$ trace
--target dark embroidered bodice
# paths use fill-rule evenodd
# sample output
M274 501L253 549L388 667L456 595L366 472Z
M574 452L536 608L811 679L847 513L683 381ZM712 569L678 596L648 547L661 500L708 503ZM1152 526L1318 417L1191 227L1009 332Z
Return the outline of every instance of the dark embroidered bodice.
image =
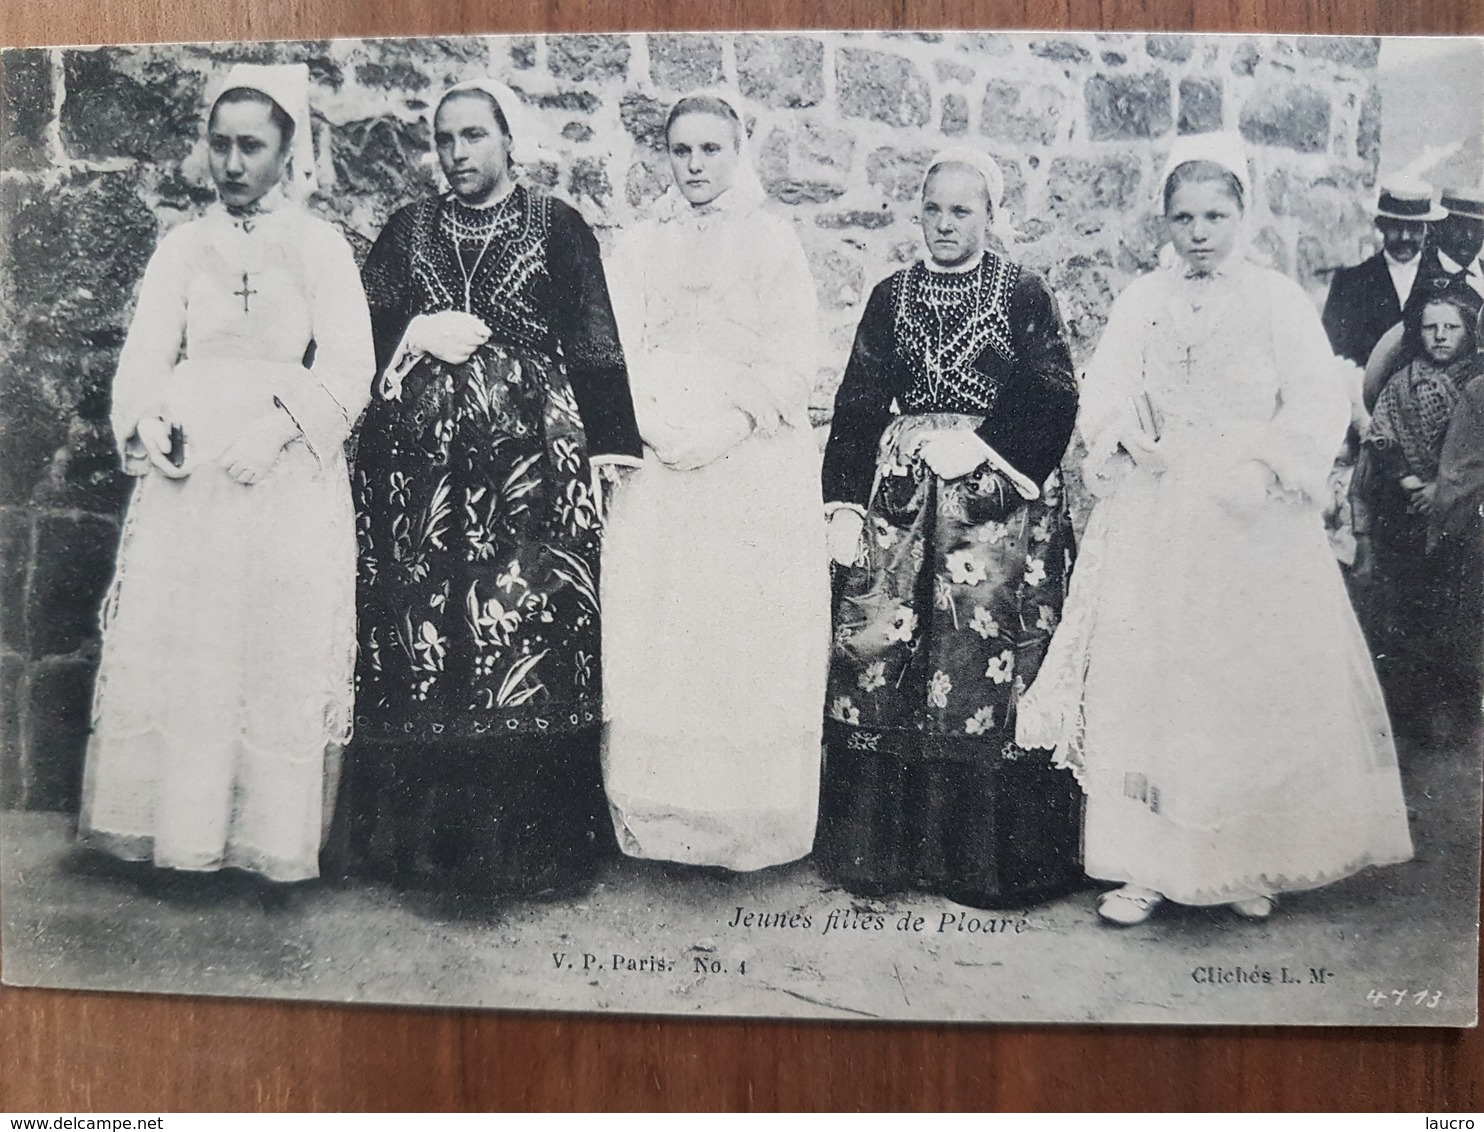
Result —
M423 298L423 311L463 310L478 316L500 339L536 350L546 348L550 332L549 320L539 299L549 277L546 250L551 224L551 199L518 186L505 199L487 208L473 208L452 197L426 199L417 205L412 271Z
M960 273L933 272L920 263L892 278L897 360L911 377L898 401L906 412L958 412L980 414L991 412L1000 383L974 363L989 349L1009 365L1016 360L1007 303L1019 275L1019 266L994 256L985 256L973 270Z
M989 253L973 270L960 273L933 272L920 262L882 281L872 292L861 318L847 369L835 400L835 411L823 466L824 501L867 505L880 444L895 414L960 413L985 418L976 432L1002 459L1035 483L1042 483L1057 466L1069 442L1076 415L1077 391L1071 358L1055 298L1039 274Z

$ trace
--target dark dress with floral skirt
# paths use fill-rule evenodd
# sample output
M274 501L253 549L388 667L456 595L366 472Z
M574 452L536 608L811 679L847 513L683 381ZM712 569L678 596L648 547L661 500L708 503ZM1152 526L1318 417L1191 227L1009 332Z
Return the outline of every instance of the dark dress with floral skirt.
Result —
M379 387L362 427L353 479L360 542L356 740L347 770L337 848L352 871L386 874L409 886L503 893L569 888L590 880L599 853L611 840L597 755L601 721L599 587L600 516L589 457L641 455L640 441L596 240L578 214L562 203L519 187L494 206L473 209L450 197L423 200L395 214L370 253L363 272L374 325L379 369L402 372L400 391L388 397ZM425 355L411 365L395 354L413 316L453 309L471 312L493 331L489 341L459 366Z
M1060 613L1075 546L1058 465L1070 439L1078 404L1072 365L1055 299L1039 276L988 253L975 269L957 274L933 272L920 263L880 283L867 304L840 392L824 463L825 502L865 509L864 561L839 571L826 725L827 750L815 857L826 876L863 895L917 888L977 906L1024 905L1078 884L1081 793L1069 772L1052 768L1047 754L1014 745L1016 702L1034 678ZM943 428L972 428L1008 466L1042 490L1029 501L989 463L959 480L941 481L916 454L922 440Z

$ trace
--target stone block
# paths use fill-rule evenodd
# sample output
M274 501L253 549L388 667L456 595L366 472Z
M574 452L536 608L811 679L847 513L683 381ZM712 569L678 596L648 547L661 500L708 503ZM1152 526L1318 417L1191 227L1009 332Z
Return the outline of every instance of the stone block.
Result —
M1381 148L1382 120L1381 93L1377 83L1371 82L1367 86L1359 111L1356 135L1356 153L1371 169L1371 177L1367 183L1372 183L1379 164Z
M580 157L573 162L569 175L567 185L569 193L574 201L589 200L601 209L605 210L612 197L613 190L603 160L592 157Z
M1279 231L1271 225L1267 225L1250 238L1250 243L1254 261L1263 263L1274 270L1287 274L1290 268L1288 245Z
M939 59L934 62L934 71L937 78L940 82L952 82L962 84L971 84L977 76L973 67L950 60Z
M663 158L643 157L631 164L625 179L625 197L632 208L641 209L663 196L673 182L673 178Z
M1196 134L1221 130L1223 123L1223 87L1220 79L1199 77L1189 77L1181 80L1179 86L1179 105L1178 132L1182 134Z
M0 810L19 808L24 802L24 768L21 726L21 705L28 690L25 686L25 663L17 656L2 656L0 660Z
M140 195L144 200L153 202L155 209L172 209L183 214L194 215L218 199L203 162L190 162L193 167L190 174L186 173L183 166L172 165L140 168L138 174ZM319 136L322 147L329 147L332 131L324 131Z
M841 48L836 56L837 106L843 116L872 120L900 128L925 126L930 121L932 105L931 87L914 63L903 56L865 49Z
M1066 94L1058 87L1048 84L1019 83L996 79L987 84L982 104L980 132L992 140L1021 145L1048 146L1056 140L1059 123L1065 112L1067 100Z
M10 362L0 366L0 396L4 401L5 428L0 429L0 505L28 505L37 486L46 475L54 455L64 445L67 429L66 421L54 405L48 403L38 382L34 366Z
M789 204L822 203L836 199L845 192L847 174L851 166L855 142L851 133L807 121L800 129L792 133L775 128L757 150L757 167L760 178L770 196Z
M1366 70L1374 70L1379 62L1380 39L1375 37L1353 36L1300 36L1296 41L1299 53L1309 58L1326 60L1343 66Z
M117 524L101 518L45 515L36 520L33 571L26 604L26 627L32 657L68 655L91 649L97 642L99 631L98 612L112 576L119 535Z
M549 73L559 79L575 82L598 82L621 81L626 80L631 50L627 39L620 35L557 35L547 37L547 65Z
M1304 229L1320 232L1370 228L1370 215L1362 175L1359 171L1336 168L1316 179L1301 169L1280 165L1269 171L1265 183L1269 209L1277 216L1296 218Z
M940 120L940 130L944 135L952 137L960 136L968 132L970 123L968 101L959 93L947 93L943 99Z
M806 120L795 134L795 145L799 156L809 163L844 172L851 168L855 146L855 135L848 130L834 128L812 120Z
M137 195L136 180L130 173L83 174L63 178L54 188L19 199L10 217L8 272L14 304L10 324L28 347L121 346L131 312L133 292L157 241L157 221Z
M1015 41L1009 34L993 32L970 32L953 34L950 41L957 50L981 57L1000 58L1012 55L1015 49Z
M426 90L431 84L430 76L408 59L398 58L387 61L369 60L358 64L355 71L356 80L361 86L375 89L411 92Z
M815 216L815 225L825 229L840 230L859 229L876 230L890 227L895 221L895 215L886 205L878 209L873 210L855 209L821 213Z
M620 117L625 129L637 144L662 152L666 147L665 127L669 108L668 104L640 92L632 91L624 94L620 101Z
M30 498L38 505L57 509L82 510L117 516L121 513L135 481L121 472L109 418L114 357L112 351L95 350L70 354L65 365L68 378L77 381L79 400L58 416L62 426L59 445L50 453L42 475L34 483Z
M1299 235L1296 248L1294 276L1299 283L1312 292L1322 293L1337 269L1357 263L1362 257L1359 239L1340 233L1306 233Z
M1001 169L1004 180L1004 194L1002 205L1011 215L1012 222L1023 210L1025 201L1026 183L1020 164L1017 160L995 153L994 158Z
M521 70L528 70L534 68L537 62L537 42L534 36L515 36L510 38L508 51L512 65Z
M594 114L602 104L602 99L597 95L589 91L570 90L538 94L532 97L522 94L522 98L541 110L557 110L571 113Z
M427 159L431 145L431 126L426 120L410 121L400 117L388 115L348 122L331 133L331 155L338 191L400 204L433 190L437 183L436 166Z
M719 85L724 79L722 42L718 36L697 34L652 34L647 37L651 81L657 86L681 93Z
M1139 159L1130 152L1092 160L1065 156L1053 160L1048 172L1047 196L1049 209L1054 218L1064 221L1079 221L1094 213L1112 210L1120 211L1135 205L1142 182L1142 171Z
M550 192L556 190L561 181L561 169L556 162L548 160L540 160L524 168L523 175L523 180L533 187Z
M806 248L820 303L826 310L844 310L858 305L864 297L865 273L858 255L848 254L837 247Z
M1163 218L1152 206L1148 209L1128 219L1119 235L1119 241L1114 262L1119 271L1128 275L1142 274L1157 268L1160 247L1166 242L1166 230Z
M1087 80L1084 89L1089 136L1094 141L1152 138L1168 133L1172 124L1170 81L1158 71L1140 74L1094 75Z
M1324 152L1328 148L1331 120L1331 98L1325 90L1308 82L1294 79L1277 79L1254 88L1240 111L1240 130L1244 138L1254 144L1287 148L1304 153Z
M899 149L895 147L880 147L867 157L866 174L868 182L880 189L888 199L904 203L918 200L927 167L935 152L926 148Z
M29 707L22 739L26 759L24 807L33 810L75 811L79 803L83 767L90 730L92 692L95 675L95 663L82 660L42 662L31 667L29 683Z
M1076 355L1084 357L1090 355L1105 324L1114 296L1106 268L1086 255L1072 255L1061 260L1048 271L1047 281L1057 299L1069 336L1069 343Z
M0 512L0 649L29 656L29 642L26 632L26 593L31 551L32 520L26 512L17 508L2 508Z
M818 105L824 98L824 47L821 41L805 36L790 36L745 34L737 36L734 42L739 90L745 97L777 108L801 108Z
M1251 39L1244 39L1238 43L1232 52L1230 66L1232 73L1239 76L1248 77L1253 75L1262 59L1262 50L1258 41Z
M1193 36L1180 34L1150 34L1145 37L1145 50L1149 57L1158 60L1181 63L1188 61L1194 52L1195 41Z
M164 48L107 48L69 50L63 54L65 95L61 108L60 135L70 157L83 160L130 158L150 162L183 160L202 133L202 99L206 81L200 72L180 66Z
M4 403L4 428L0 430L0 503L41 505L118 513L129 488L118 468L108 421L111 383L116 361L116 349L90 347L81 343L76 346L42 346L15 350L0 365L0 403Z
M1029 42L1028 49L1032 55L1055 62L1078 64L1089 62L1092 58L1091 53L1076 40L1064 38L1034 39Z
M43 49L6 49L0 56L0 169L29 170L40 168L47 162L47 127L52 111L52 74L49 53Z

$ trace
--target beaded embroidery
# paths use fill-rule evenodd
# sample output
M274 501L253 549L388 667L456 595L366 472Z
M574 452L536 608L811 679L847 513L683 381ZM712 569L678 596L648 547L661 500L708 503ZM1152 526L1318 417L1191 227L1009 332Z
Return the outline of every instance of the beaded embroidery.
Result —
M466 310L465 297L449 285L467 278L472 310L502 341L535 349L547 349L551 329L539 301L540 283L547 277L546 248L550 225L550 199L517 186L504 200L488 208L472 208L452 196L423 200L414 219L413 275L423 293L423 311Z
M1009 297L1019 276L1019 266L987 253L975 270L953 274L928 271L921 262L898 275L893 283L897 357L913 378L901 401L903 409L910 412L948 412L987 413L993 406L1000 383L974 367L975 361L989 348L1008 363L1015 360L1008 311Z

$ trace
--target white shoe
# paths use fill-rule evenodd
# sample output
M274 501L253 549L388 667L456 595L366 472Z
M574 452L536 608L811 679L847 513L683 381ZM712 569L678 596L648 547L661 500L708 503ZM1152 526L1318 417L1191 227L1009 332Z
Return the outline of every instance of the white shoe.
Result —
M1119 926L1133 926L1147 921L1155 909L1164 899L1160 893L1135 885L1126 885L1103 895L1098 906L1098 913L1104 919Z
M1276 901L1273 897L1262 895L1243 900L1231 902L1228 906L1241 917L1259 922L1268 919L1274 909Z

